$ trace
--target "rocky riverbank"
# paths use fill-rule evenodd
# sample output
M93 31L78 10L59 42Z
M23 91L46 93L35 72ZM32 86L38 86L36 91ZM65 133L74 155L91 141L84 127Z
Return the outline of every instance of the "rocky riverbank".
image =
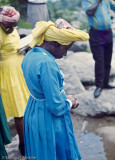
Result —
M115 114L115 100L114 102L115 89L111 90L103 90L102 94L98 99L94 99L93 92L95 88L94 83L94 62L92 56L92 54L87 52L83 52L85 48L89 48L88 43L82 44L81 42L77 43L77 42L69 52L68 50L68 56L60 60L56 60L60 68L63 72L65 76L65 90L67 94L71 94L76 95L79 101L80 105L77 109L71 111L72 120L80 151L82 156L82 160L115 160L115 152L114 154L115 148L115 126L114 128L115 121L114 117L111 116ZM19 140L14 126L14 122L12 118L8 119L11 131L12 137L12 143L6 146L7 151L10 159L14 160L23 159L20 154L18 150L18 144ZM112 60L112 64L111 77L115 78L115 49ZM27 35L31 33L31 30L21 29L19 31L20 34L25 34Z
M114 123L115 125L115 121L114 117L109 116L101 117L86 117L78 115L71 110L71 115L74 129L78 144L82 158L82 160L114 160L115 158L115 152L114 154L115 148L115 128ZM6 146L7 151L9 156L9 159L16 160L22 160L25 158L21 156L18 149L18 144L19 142L18 137L16 131L14 127L14 122L11 118L9 122L12 136L12 143Z

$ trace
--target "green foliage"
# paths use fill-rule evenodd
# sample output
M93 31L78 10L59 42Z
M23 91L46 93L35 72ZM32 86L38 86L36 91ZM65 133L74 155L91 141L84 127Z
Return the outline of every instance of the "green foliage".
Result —
M79 19L74 12L77 11L79 12L81 9L81 0L59 0L55 2L48 2L47 4L49 12L50 20L54 22L57 18L62 18L66 20L70 23L73 21L77 21ZM26 28L31 28L31 25L26 21L27 17L27 2L24 0L0 0L0 6L6 5L10 6L9 5L14 7L20 12L19 27ZM81 26L80 24L80 29L86 29L88 28L88 24L87 20L83 22L81 21L83 20L80 20Z
M60 2L63 8L64 7L71 8L71 7L74 8L75 6L80 7L81 7L81 0L60 0Z
M9 6L10 5L10 1L8 0L0 0L0 6L3 6L8 5Z
M4 5L10 6L14 6L12 7L16 8L16 11L17 9L20 13L19 27L22 27L27 28L25 27L30 28L32 27L28 24L30 23L26 23L25 20L27 17L27 3L23 0L0 0L0 6L6 6Z
M27 23L26 20L22 19L19 19L18 26L19 24L19 28L24 28L31 29L32 28L30 23Z
M83 30L87 29L87 33L89 28L88 21L86 19L86 21L82 21L80 28L82 30Z
M49 2L47 3L49 11L50 18L53 22L54 21L58 18L62 18L68 21L69 22L71 22L73 20L77 20L77 17L73 17L73 12L79 10L79 7L81 7L81 0L70 0L72 1L68 0L58 0L60 1L53 2Z

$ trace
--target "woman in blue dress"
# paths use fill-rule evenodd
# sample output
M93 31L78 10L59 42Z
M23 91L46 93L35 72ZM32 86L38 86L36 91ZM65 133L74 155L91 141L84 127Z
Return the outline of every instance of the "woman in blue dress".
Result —
M25 157L29 157L30 159L43 160L80 160L81 158L78 148L73 129L72 122L70 114L70 108L77 108L78 104L75 97L70 96L68 100L63 88L63 83L64 79L55 60L57 58L61 58L67 54L67 50L71 47L72 43L77 40L82 40L86 41L89 37L88 34L82 31L74 29L65 21L61 19L62 20L57 20L55 24L52 22L38 22L33 32L33 40L31 44L32 49L27 53L23 60L22 64L22 68L25 79L28 87L31 94L29 98L25 112L24 119L25 148Z

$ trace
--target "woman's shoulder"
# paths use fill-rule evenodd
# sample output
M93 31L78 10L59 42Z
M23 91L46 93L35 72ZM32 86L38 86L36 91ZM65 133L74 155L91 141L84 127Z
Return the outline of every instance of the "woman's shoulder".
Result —
M20 37L18 32L17 29L14 29L12 33L11 33L13 37L19 38L17 39L20 40Z
M6 36L6 34L0 26L0 37L2 37Z
M3 39L10 38L13 36L14 38L18 37L18 39L20 39L19 35L16 29L10 34L6 34L0 26L0 38L5 38Z

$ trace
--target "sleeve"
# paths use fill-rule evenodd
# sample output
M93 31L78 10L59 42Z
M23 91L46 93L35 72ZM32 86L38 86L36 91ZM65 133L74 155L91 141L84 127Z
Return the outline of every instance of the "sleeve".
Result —
M72 108L72 101L68 99L67 100L70 104L70 108Z
M91 2L88 0L82 0L82 6L84 11L86 12L91 6Z
M111 0L110 1L110 7L114 12L115 10L115 1Z
M53 65L53 62L45 62L42 66L40 74L40 81L46 101L46 106L49 112L50 112L54 115L57 116L61 116L63 115L70 110L70 104L67 100L67 98L68 97L64 98L63 99L62 92L60 92L59 83L59 78L58 73L59 75L59 71L54 63Z

